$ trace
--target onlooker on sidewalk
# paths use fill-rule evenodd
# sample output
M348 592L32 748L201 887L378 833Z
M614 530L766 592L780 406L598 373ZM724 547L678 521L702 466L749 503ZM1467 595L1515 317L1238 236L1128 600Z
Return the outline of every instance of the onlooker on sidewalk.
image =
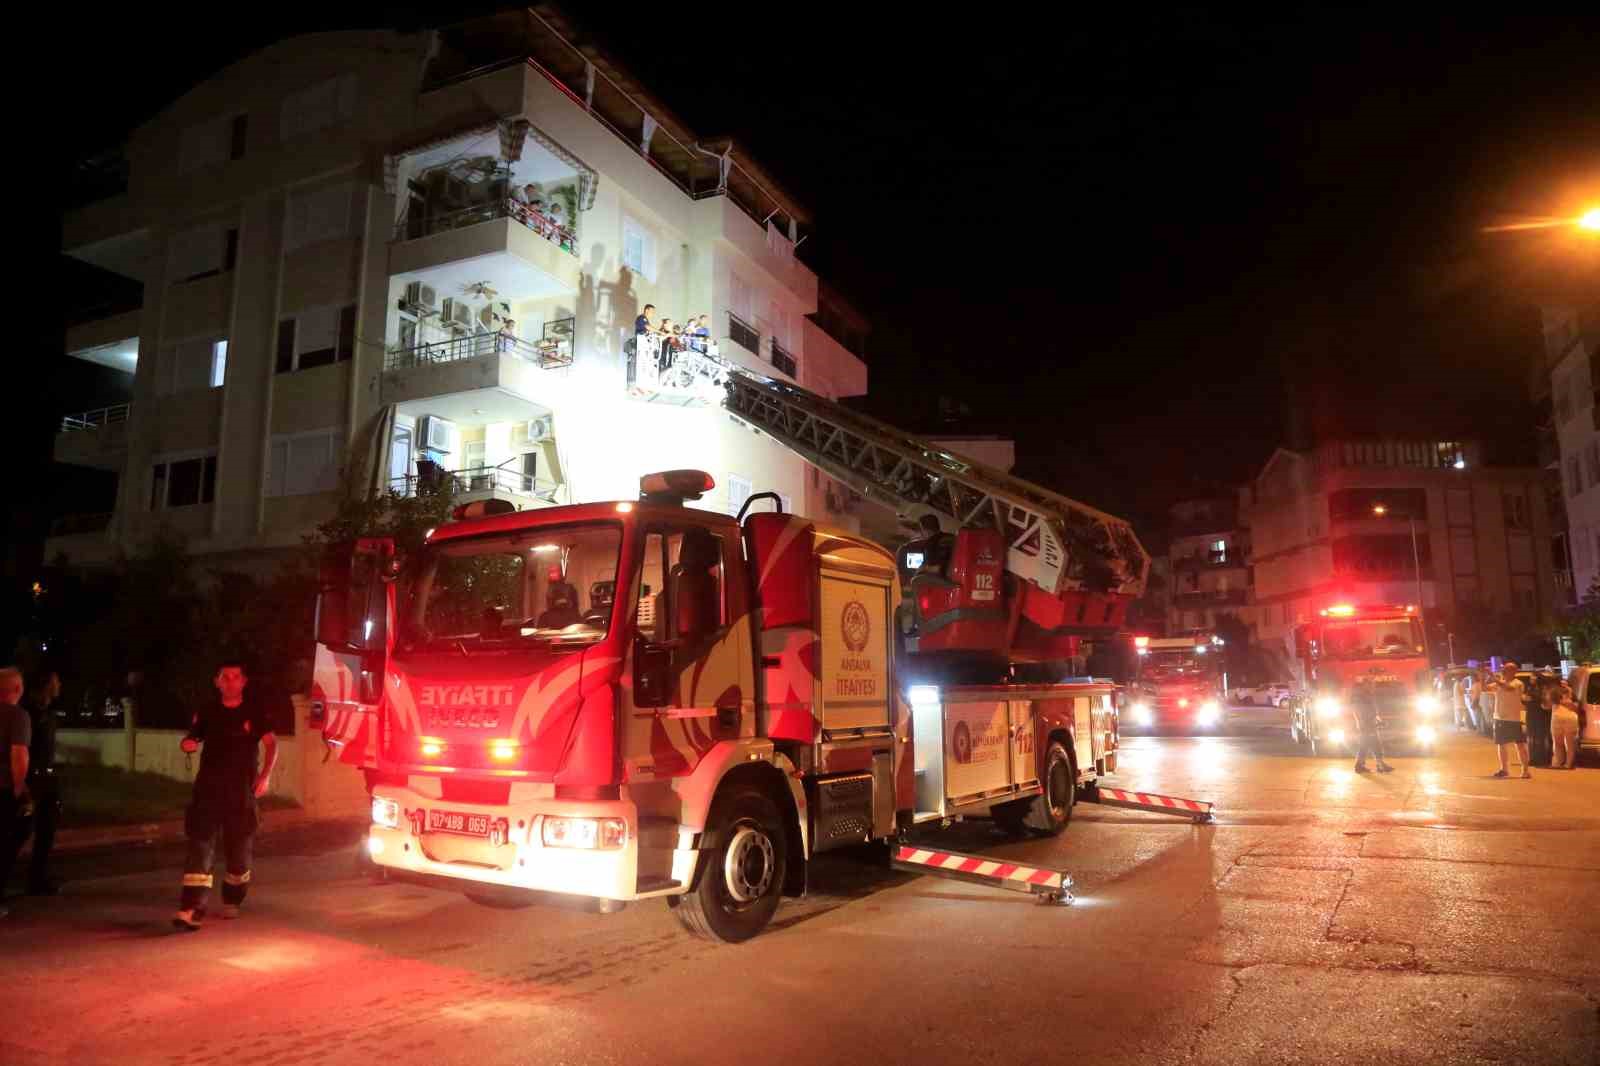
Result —
M1553 673L1547 671L1536 678L1534 684L1535 691L1526 695L1526 722L1530 761L1532 765L1547 768L1551 765L1551 715L1555 699L1558 680Z
M1464 727L1475 728L1476 718L1476 711L1471 692L1471 674L1464 673L1453 681L1451 694L1454 717L1458 732Z
M2 902L16 857L26 801L31 725L28 715L19 705L24 689L22 673L14 667L0 668L0 918L8 913Z
M25 697L24 706L30 716L32 737L30 748L28 788L34 807L33 843L27 892L31 895L55 895L60 887L49 875L49 862L62 807L59 776L55 771L57 721L54 706L62 688L57 671L46 669L36 675Z
M1484 687L1484 698L1490 702L1494 723L1494 735L1499 765L1494 778L1508 778L1508 748L1515 746L1518 751L1523 778L1530 778L1528 746L1524 729L1524 685L1515 677L1519 664L1509 661L1503 664L1500 676L1487 681Z
M258 826L257 798L266 792L278 751L265 708L244 696L248 678L239 657L224 659L214 679L221 699L195 712L188 733L181 742L182 751L191 753L205 743L185 822L188 844L179 909L171 920L176 928L186 931L199 930L212 884L216 836L222 833L226 865L223 893L223 918L237 918L252 876L253 837ZM264 764L257 768L258 747L265 747Z
M1563 680L1559 684L1551 718L1551 732L1553 751L1553 767L1571 769L1575 767L1579 733L1579 714L1576 699L1569 684Z

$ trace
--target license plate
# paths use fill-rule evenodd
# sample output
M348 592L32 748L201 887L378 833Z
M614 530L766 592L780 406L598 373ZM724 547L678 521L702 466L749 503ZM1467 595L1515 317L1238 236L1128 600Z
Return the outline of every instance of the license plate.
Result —
M443 832L478 837L487 837L490 829L490 819L487 815L439 810L429 810L428 815L428 829L432 832Z

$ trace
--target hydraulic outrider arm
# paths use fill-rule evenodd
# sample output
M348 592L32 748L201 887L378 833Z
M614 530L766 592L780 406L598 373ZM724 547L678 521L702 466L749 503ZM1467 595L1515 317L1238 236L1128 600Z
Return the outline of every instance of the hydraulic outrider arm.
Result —
M1148 556L1128 522L936 446L797 387L730 367L725 406L736 418L767 434L856 491L903 514L917 510L938 512L954 528L992 528L1001 535L1007 550L1005 569L1054 596L1074 592L1107 593L1132 599L1142 594L1149 564Z

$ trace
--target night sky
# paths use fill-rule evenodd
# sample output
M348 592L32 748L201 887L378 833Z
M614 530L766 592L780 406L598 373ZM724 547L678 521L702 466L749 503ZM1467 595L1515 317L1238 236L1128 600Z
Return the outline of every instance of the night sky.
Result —
M1436 16L1275 11L1268 19L1181 12L1110 17L989 7L896 9L892 20L864 5L730 5L570 6L662 100L702 135L731 134L816 212L816 229L800 256L845 291L873 321L870 408L894 422L931 429L940 394L968 404L964 430L1015 436L1021 473L1136 521L1154 542L1165 506L1179 494L1248 477L1290 430L1285 397L1293 380L1310 428L1323 432L1418 428L1491 438L1505 459L1532 458L1526 363L1538 344L1534 301L1595 262L1551 234L1482 237L1477 227L1515 215L1571 214L1600 200L1600 19L1467 19L1458 9ZM107 9L75 43L60 112L99 117L94 131L74 120L71 151L97 147L238 55L293 32L395 23L411 7L349 4L337 16L277 6L207 24L205 49L139 8ZM45 225L38 249L58 262L63 308L97 299L97 286L59 256L59 232ZM47 389L82 395L93 386L69 367ZM41 357L66 363L48 326L41 328ZM81 404L54 394L55 413ZM484 7L449 5L452 19Z

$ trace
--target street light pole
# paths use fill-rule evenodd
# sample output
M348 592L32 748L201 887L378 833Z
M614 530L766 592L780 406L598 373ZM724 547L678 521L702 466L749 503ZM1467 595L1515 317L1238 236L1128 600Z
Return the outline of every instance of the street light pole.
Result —
M1414 516L1408 511L1407 518L1413 552L1414 571L1417 596L1417 607L1422 628L1423 652L1431 667L1431 655L1426 624L1426 608L1423 598L1422 578L1420 568L1420 557L1416 535ZM1388 510L1384 504L1378 503L1372 507L1373 514L1381 518L1387 514Z

